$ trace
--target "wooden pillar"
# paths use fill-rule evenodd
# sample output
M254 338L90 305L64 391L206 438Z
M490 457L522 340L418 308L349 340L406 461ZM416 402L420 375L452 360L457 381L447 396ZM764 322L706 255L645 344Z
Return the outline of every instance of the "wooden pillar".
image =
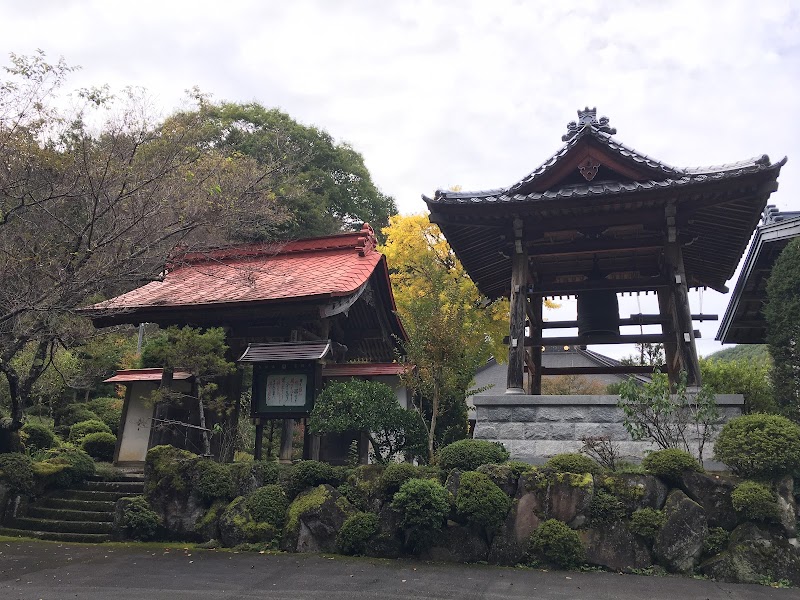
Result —
M255 426L255 439L254 456L254 460L258 461L262 459L263 445L263 428L264 430L263 421L261 418L257 418Z
M678 356L677 335L675 330L674 321L672 295L671 291L666 289L660 289L657 293L658 297L659 309L660 314L666 318L662 325L662 329L665 339L663 343L665 355L665 362L670 383L673 387L677 382L681 367Z
M524 371L525 349L524 344L527 296L528 264L527 251L522 242L522 222L519 218L514 220L515 237L515 248L511 259L512 267L510 302L510 328L507 379L507 394L524 394Z
M666 206L665 214L667 219L667 241L664 254L665 260L665 269L669 284L669 291L672 308L671 315L674 323L677 352L681 364L681 368L686 371L688 386L699 386L701 382L699 363L688 295L688 287L683 260L682 251L677 235L677 229L675 223L676 210L674 204Z
M292 444L295 426L295 420L291 418L287 418L282 421L281 444L279 454L279 463L291 463L292 457Z
M527 313L530 329L530 336L532 341L532 345L530 349L531 354L530 381L530 394L535 395L541 395L542 360L543 300L542 296L533 295L527 303Z

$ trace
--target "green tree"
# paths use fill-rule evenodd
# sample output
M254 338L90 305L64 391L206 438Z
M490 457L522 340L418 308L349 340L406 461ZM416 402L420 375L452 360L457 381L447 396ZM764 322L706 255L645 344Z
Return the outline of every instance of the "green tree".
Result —
M336 143L326 131L316 127L302 125L280 110L267 108L257 103L213 103L197 93L200 103L197 113L204 123L204 135L210 144L227 152L235 152L254 158L261 165L293 167L292 179L273 190L276 200L289 211L291 218L282 224L279 234L285 238L325 235L347 229L357 229L366 221L378 232L388 224L389 217L398 211L394 199L382 193L373 182L361 155L347 143ZM258 227L239 227L237 234L244 241L257 240L274 233L261 231Z
M188 371L195 377L195 390L194 395L181 394L174 391L167 385L153 393L154 401L177 401L194 400L197 404L205 455L211 455L211 450L209 430L206 426L206 410L210 409L225 417L235 417L225 421L236 427L238 419L236 400L231 404L224 395L219 393L218 379L236 372L236 365L226 360L225 355L228 349L225 343L225 331L221 328L213 328L203 331L189 327L179 328L172 326L148 343L143 350L141 360L144 367L161 367L167 372L166 381L170 382L172 373L177 369ZM227 453L223 449L222 456Z
M399 312L410 339L404 346L405 358L415 367L404 374L402 379L414 395L417 409L424 418L428 436L428 459L433 462L437 445L465 437L467 432L466 406L465 400L477 369L493 354L503 357L506 350L501 342L508 329L508 305L505 300L487 304L460 264L436 225L430 223L426 215L393 216L384 232L387 241L381 250L386 255ZM455 414L461 420L452 420L445 429L440 426Z
M772 369L771 362L767 356L766 360L747 360L743 359L731 360L721 360L714 358L700 359L700 366L703 386L715 394L743 394L745 402L745 412L763 412L768 413L777 411L772 388L771 373Z
M13 431L21 427L34 384L49 366L57 348L84 344L92 328L76 325L78 308L158 278L175 249L242 238L234 233L248 228L277 233L289 216L277 200L277 190L290 187L300 192L304 186L291 154L257 160L226 146L208 143L208 123L200 111L181 112L161 124L149 115L147 99L141 91L129 89L115 95L106 87L79 90L68 102L62 89L72 69L63 60L53 64L41 53L30 57L12 55L0 85L0 280L0 369L8 390L12 418L3 426ZM20 363L14 359L23 351L31 353L31 360ZM291 143L289 131L277 143Z
M784 249L774 264L767 286L767 302L764 309L767 326L767 341L774 364L773 375L774 397L781 411L787 416L796 421L800 421L800 238L795 238Z
M364 432L367 436L376 462L386 464L392 461L395 455L410 452L418 455L420 443L424 446L425 435L418 415L401 407L392 389L388 386L379 382L352 380L348 382L330 382L316 400L311 414L310 429L316 433L331 433Z

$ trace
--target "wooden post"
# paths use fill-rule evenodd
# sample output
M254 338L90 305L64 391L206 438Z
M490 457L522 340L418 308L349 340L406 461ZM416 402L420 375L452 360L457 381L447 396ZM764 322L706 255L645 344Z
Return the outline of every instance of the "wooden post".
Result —
M262 459L263 443L263 432L264 428L262 418L256 418L255 437L254 460L258 461Z
M531 336L533 345L531 349L534 372L532 374L531 395L541 395L542 371L542 344L543 300L541 296L533 296L529 302L530 337Z
M522 222L519 218L514 220L515 237L515 246L512 258L512 268L510 302L510 324L509 347L506 394L524 394L524 366L525 350L524 346L527 294L528 268L527 250L522 242Z
M281 442L279 456L279 462L287 464L291 463L292 457L292 444L295 425L294 419L290 418L285 418L282 422Z
M668 278L672 309L671 313L674 319L675 339L681 366L687 373L687 386L699 386L701 382L700 370L692 321L691 311L688 298L688 285L685 272L681 247L677 237L677 229L675 225L675 207L673 203L665 208L665 213L667 220L667 242L664 253L666 274Z
M672 299L672 290L660 289L657 293L660 313L666 318L662 326L662 331L666 339L663 343L665 355L665 362L670 383L673 387L677 382L680 369L680 364L676 364L678 357L678 350Z
M320 461L321 434L312 434L311 441L310 460Z

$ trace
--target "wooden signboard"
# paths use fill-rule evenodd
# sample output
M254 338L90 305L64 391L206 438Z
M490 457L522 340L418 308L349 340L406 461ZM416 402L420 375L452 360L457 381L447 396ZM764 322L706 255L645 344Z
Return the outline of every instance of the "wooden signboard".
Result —
M313 407L315 395L321 375L321 365L315 362L292 362L282 363L265 363L253 364L253 392L251 410L251 417L272 418L304 417L309 415Z

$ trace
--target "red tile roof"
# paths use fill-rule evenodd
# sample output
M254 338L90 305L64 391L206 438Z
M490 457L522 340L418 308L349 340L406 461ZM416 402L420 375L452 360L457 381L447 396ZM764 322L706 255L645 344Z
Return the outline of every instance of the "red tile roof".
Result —
M285 301L346 296L354 292L366 282L383 257L375 251L376 239L371 227L366 223L360 231L323 237L299 240L282 244L254 244L185 254L173 261L173 265L162 281L152 282L134 290L93 306L88 310L130 309L171 306L208 305L238 302L254 302Z

